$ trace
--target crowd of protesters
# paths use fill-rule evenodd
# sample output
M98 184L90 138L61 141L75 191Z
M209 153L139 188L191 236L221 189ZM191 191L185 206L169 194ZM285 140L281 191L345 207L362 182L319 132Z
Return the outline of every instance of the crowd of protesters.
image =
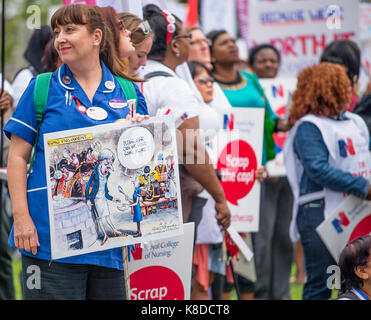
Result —
M362 163L371 171L370 140L371 122L369 104L371 93L370 85L362 95L358 91L360 67L360 48L351 40L337 40L327 46L317 64L306 68L298 75L297 88L293 95L288 119L282 119L276 115L260 83L260 79L274 79L278 75L281 59L279 51L269 43L250 48L246 68L242 69L239 49L234 38L226 30L215 30L205 34L200 27L185 28L176 16L153 5L144 6L142 19L131 13L118 13L111 7L102 8L76 4L59 8L52 17L50 25L35 31L29 42L24 56L30 65L17 73L11 85L7 84L0 100L0 108L10 115L4 130L9 146L7 162L8 185L3 189L0 258L0 299L14 299L12 256L14 248L20 250L23 271L33 264L40 267L43 284L41 290L28 290L26 273L21 276L23 299L126 299L122 251L118 248L50 261L51 256L43 141L43 133L94 126L98 122L94 117L82 116L76 108L68 110L64 107L66 88L86 107L99 106L104 109L102 101L127 97L114 76L124 79L133 89L137 97L137 115L130 120L127 109L112 109L100 124L111 123L123 118L136 122L170 113L177 119L186 113L187 117L177 128L183 137L182 156L196 159L191 164L180 158L179 173L183 222L195 222L191 300L228 299L233 288L237 287L242 300L262 299L289 300L292 265L296 265L296 282L304 283L303 299L330 299L332 292L327 285L327 267L337 264L315 229L348 194L371 200L371 185L366 178L354 175L357 164ZM221 124L220 119L233 108L262 108L265 112L261 166L254 175L261 186L259 231L241 234L253 248L256 279L249 279L238 274L234 278L224 251L225 233L231 223L231 213L215 167L216 161L212 141ZM344 285L342 298L363 297L370 298L371 260L370 240L366 237L347 245L339 261ZM34 107L35 76L44 72L52 72L48 101L43 122L39 126ZM264 165L275 157L273 134L280 131L289 133L284 150L287 177L270 176ZM337 154L335 140L352 138L357 156L348 158ZM27 166L36 141L35 160L31 174L27 175ZM189 128L200 133L191 144L184 139ZM359 259L353 248L361 251Z

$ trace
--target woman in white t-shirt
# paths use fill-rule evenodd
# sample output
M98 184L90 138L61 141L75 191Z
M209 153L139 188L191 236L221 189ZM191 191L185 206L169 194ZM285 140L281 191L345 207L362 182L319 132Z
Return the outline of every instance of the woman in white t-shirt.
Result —
M175 72L176 68L188 60L190 34L185 33L180 21L167 11L163 11L154 5L147 5L144 9L143 16L149 23L155 35L152 47L148 57L148 61L143 74L149 80L143 84L143 93L146 99L148 111L151 116L156 115L171 114L177 119L181 118L186 119L177 127L183 138L183 154L180 161L184 160L180 170L183 217L183 222L189 222L193 198L204 188L210 193L215 201L215 209L219 223L226 229L230 223L230 212L226 202L225 196L216 174L203 145L199 143L197 132L199 125L198 113L202 105L195 93L185 80L181 79ZM193 147L189 147L191 141L186 141L186 130L193 130L192 143ZM205 157L203 163L199 163L199 156ZM185 160L191 159L195 160L189 163Z
M193 300L201 300L210 299L208 292L208 288L212 285L216 273L225 276L225 263L222 252L223 234L216 220L214 207L215 201L205 189L196 197L207 200L202 210L202 217L197 228L196 237L196 243L193 258L194 271L191 298ZM193 61L188 63L189 68L195 84L201 95L205 103L199 111L200 136L213 163L216 163L216 159L213 159L214 152L213 147L212 140L221 127L220 114L208 104L213 101L213 95L214 91L213 86L214 80L209 70L201 63Z

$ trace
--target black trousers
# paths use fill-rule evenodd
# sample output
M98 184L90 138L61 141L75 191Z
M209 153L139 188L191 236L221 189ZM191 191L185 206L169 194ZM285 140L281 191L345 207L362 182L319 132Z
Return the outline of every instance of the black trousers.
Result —
M22 277L23 299L28 300L126 300L126 293L124 272L116 269L92 265L63 263L52 261L51 263L48 261L34 258L23 254L22 259Z

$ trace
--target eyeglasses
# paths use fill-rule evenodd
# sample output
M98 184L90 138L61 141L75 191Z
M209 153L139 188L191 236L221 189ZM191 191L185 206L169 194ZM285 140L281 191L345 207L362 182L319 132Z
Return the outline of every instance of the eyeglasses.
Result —
M186 38L184 39L191 40L192 38L192 33L185 33L187 34L183 34L175 36L173 39Z
M215 81L215 79L213 78L209 78L202 76L198 78L197 81L199 84L204 85L205 85L210 82L212 85Z
M149 34L152 30L151 31L151 27L148 21L146 20L144 21L139 25L137 29L141 29L141 30L145 35Z
M195 40L190 42L190 45L200 45L204 43L209 46L211 46L212 43L210 39L206 38L205 39L201 39Z

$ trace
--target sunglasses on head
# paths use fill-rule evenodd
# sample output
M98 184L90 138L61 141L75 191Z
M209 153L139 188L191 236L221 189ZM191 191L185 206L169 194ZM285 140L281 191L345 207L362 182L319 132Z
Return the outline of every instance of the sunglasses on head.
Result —
M209 83L209 81L212 85L215 81L214 78L210 78L202 76L198 78L197 81L198 83L203 85Z
M139 29L145 34L149 34L151 32L151 28L149 22L146 20L144 21L139 25L137 29Z

